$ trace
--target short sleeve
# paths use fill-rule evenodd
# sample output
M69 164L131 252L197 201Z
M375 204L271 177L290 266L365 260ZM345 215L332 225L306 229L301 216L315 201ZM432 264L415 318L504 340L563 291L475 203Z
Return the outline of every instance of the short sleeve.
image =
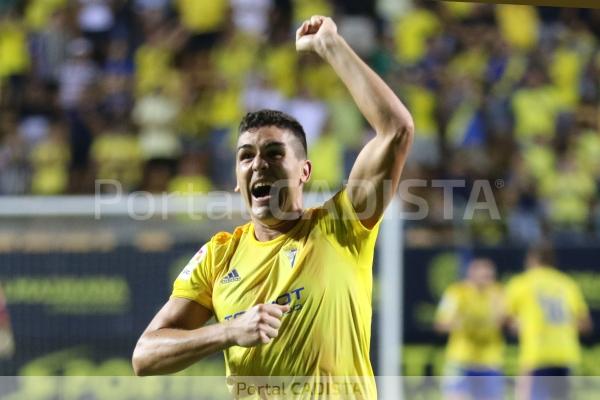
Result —
M583 294L578 286L573 282L571 298L573 310L574 314L577 319L581 319L586 318L589 314L589 310L584 298Z
M175 280L171 297L183 298L195 301L209 310L213 311L212 297L213 283L213 270L211 244L207 243L192 257Z
M323 209L323 214L319 220L319 225L329 239L339 244L343 247L347 247L351 252L356 254L360 253L366 244L374 245L378 232L381 220L370 230L362 224L348 196L347 189L345 188L324 204Z
M456 316L458 311L459 304L458 297L455 291L449 288L444 293L438 305L435 316L435 322L441 324L447 324L451 322Z

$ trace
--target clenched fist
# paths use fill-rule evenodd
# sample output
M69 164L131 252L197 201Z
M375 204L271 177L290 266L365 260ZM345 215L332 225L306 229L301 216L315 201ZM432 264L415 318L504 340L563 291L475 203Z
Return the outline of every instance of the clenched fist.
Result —
M312 16L310 19L303 22L296 32L296 51L313 51L323 57L326 46L337 36L337 26L331 18L322 16Z
M286 312L290 309L289 305L269 304L260 304L253 307L239 317L234 319L229 322L228 330L230 339L234 345L245 347L252 347L261 344L266 344L270 343L272 339L278 336L278 332L281 325L281 319Z

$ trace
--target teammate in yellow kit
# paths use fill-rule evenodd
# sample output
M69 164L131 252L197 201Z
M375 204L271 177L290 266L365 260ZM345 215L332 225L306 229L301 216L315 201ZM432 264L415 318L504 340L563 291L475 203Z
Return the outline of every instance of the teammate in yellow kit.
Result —
M411 115L393 92L354 52L337 32L336 24L328 17L314 16L296 31L296 50L315 52L330 65L347 87L357 105L377 133L358 156L350 174L347 186L321 207L307 210L303 209L303 186L310 179L312 164L307 158L305 133L297 121L281 112L264 110L247 114L240 124L236 164L237 189L242 195L252 220L230 233L218 233L195 255L176 280L171 298L155 317L139 340L133 355L134 370L138 375L161 374L179 371L213 352L224 351L228 376L306 376L334 384L333 391L357 398L374 398L376 394L372 369L369 360L373 252L380 220L399 184L400 176L412 139L414 129ZM363 377L358 386L343 386L348 380L335 381L341 377ZM213 314L217 324L204 326ZM309 398L320 393L303 392Z
M469 263L465 279L448 287L444 293L437 310L435 324L436 330L449 334L446 355L446 368L444 382L444 391L446 399L503 399L503 379L501 371L504 348L504 342L502 334L503 310L502 288L495 280L495 267L491 260L478 257Z
M555 263L553 250L548 243L543 243L529 250L525 263L526 270L509 281L506 290L507 312L514 328L518 331L520 348L519 363L522 377L517 388L518 399L533 399L568 398L569 386L568 376L580 361L579 333L591 332L592 324L588 309L580 290L574 281L565 274L553 268Z

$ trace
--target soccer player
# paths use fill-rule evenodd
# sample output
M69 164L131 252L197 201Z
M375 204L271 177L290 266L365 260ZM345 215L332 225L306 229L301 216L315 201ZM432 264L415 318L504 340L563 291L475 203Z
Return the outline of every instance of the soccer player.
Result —
M567 378L580 360L580 347L578 334L591 332L592 324L588 308L580 290L573 280L553 267L555 263L553 250L549 243L542 243L533 247L528 251L525 262L526 271L509 280L506 290L507 313L514 329L518 331L520 350L519 361L521 377L517 386L517 397L521 399L547 399L556 398L565 399L569 397L569 382Z
M296 50L315 52L330 65L345 84L360 110L377 133L356 158L346 186L321 207L305 210L303 206L303 187L312 174L303 128L295 119L281 112L264 110L247 114L240 123L236 160L237 185L252 220L231 233L218 233L199 250L175 281L172 296L151 322L139 340L133 355L133 367L137 375L164 374L181 370L213 352L224 351L228 376L310 376L314 383L323 378L336 385L335 377L363 377L358 388L351 384L349 397L376 398L375 383L369 359L373 253L380 220L397 187L412 139L414 129L411 115L393 92L355 53L338 33L333 19L314 15L296 31ZM205 326L210 316L215 316L217 323ZM348 386L336 386L333 391L347 390Z
M491 260L483 258L476 258L469 263L465 279L448 287L442 297L436 314L435 327L437 331L449 334L446 353L446 368L443 389L446 399L503 399L503 377L501 371L504 348L502 332L503 313L502 306L502 288L496 281L495 267Z

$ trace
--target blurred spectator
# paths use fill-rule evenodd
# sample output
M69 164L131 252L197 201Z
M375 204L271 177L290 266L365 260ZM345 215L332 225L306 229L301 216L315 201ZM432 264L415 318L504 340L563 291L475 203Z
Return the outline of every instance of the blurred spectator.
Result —
M162 87L171 92L177 92L181 86L180 77L174 67L174 58L177 50L182 46L184 38L183 32L177 27L174 27L166 23L163 23L153 31L149 33L147 39L135 52L134 58L135 70L135 86L136 94L143 94L153 90L158 87Z
M590 207L591 199L597 189L591 171L585 170L580 167L573 151L569 150L559 159L557 169L551 173L544 176L540 183L540 194L547 203L548 219L556 230L566 231L567 235L562 235L563 240L572 240L582 235L590 218Z
M25 5L24 16L24 20L26 24L34 33L42 30L49 24L53 24L57 21L52 21L54 16L62 11L66 11L68 4L68 0L31 0Z
M512 106L515 118L515 134L518 140L522 143L526 143L536 136L541 136L552 137L555 133L555 127L560 105L558 89L549 84L545 71L541 65L531 65L526 73L524 80L524 86L515 92L512 102Z
M228 18L229 5L227 0L200 1L192 0L174 0L182 26L190 35L186 48L187 51L194 52L207 49L215 45L220 33L225 29Z
M47 22L43 23L39 28L33 32L30 40L33 66L36 74L39 78L47 82L55 83L59 80L61 67L67 61L68 55L68 45L73 38L73 34L69 28L67 11L63 8L58 8L50 14ZM31 4L36 4L41 2L35 2Z
M293 26L299 26L303 20L309 19L313 15L333 15L333 8L332 1L326 0L292 0L293 7L293 11L292 22Z
M414 69L409 69L406 74L400 85L412 114L415 124L415 137L413 143L413 150L409 156L409 163L418 163L428 167L434 167L440 162L439 139L440 128L437 113L436 95L433 89L427 86L422 73Z
M50 127L48 136L36 144L33 148L30 154L30 161L32 168L31 192L34 194L45 195L54 195L65 193L69 184L68 168L70 160L70 154L65 126L60 123L55 123Z
M96 178L104 180L115 180L121 189L126 192L137 189L141 182L142 176L142 151L139 143L139 139L135 136L132 129L126 123L122 123L113 127L107 127L99 132L94 139L91 149L91 157L95 165ZM112 187L112 185L106 185L106 187Z
M341 188L342 180L344 179L343 146L333 134L330 128L326 128L323 134L318 137L308 148L309 158L313 163L313 171L309 185L309 189L316 190L335 192Z
M26 74L30 65L30 57L27 46L27 32L24 25L12 8L9 11L0 15L0 88L4 86L8 89L8 94L6 100L7 104L17 104L20 97L19 93L23 86L26 78Z
M17 110L18 112L19 124L18 128L20 136L23 138L30 148L37 142L45 138L49 129L50 121L59 117L54 103L55 95L55 89L52 85L44 84L40 81L31 80L26 83L23 93L21 105Z
M25 194L29 188L29 165L27 161L27 147L25 141L17 134L16 116L11 112L0 114L0 138L1 142L0 151L0 194L12 195Z
M142 155L145 160L160 159L165 159L175 163L181 151L180 146L175 130L175 124L176 118L179 112L179 106L176 100L166 94L161 88L157 88L152 92L140 97L137 101L134 107L132 116L133 120L139 127L139 137Z
M92 45L89 41L83 38L77 38L68 43L68 49L69 58L63 65L60 72L59 83L59 100L62 107L66 110L74 109L80 101L83 93L97 80L99 72L96 65L91 59Z
M512 47L518 50L523 51L532 50L537 44L540 26L539 16L535 8L531 6L519 6L507 4L496 5L496 18L498 22L500 34L505 41Z
M230 0L232 11L232 21L236 30L245 35L253 35L261 37L266 34L269 27L268 15L272 12L273 0Z
M132 76L125 73L115 71L104 75L101 83L101 93L99 93L100 99L98 106L98 111L111 120L119 120L132 118L130 114L133 107L133 98L131 90L133 82Z
M284 111L295 117L302 125L306 133L307 144L311 144L314 143L324 130L328 115L327 105L317 98L310 95L306 92L304 92L288 101L284 107Z
M102 63L106 54L106 48L110 34L111 29L115 23L112 7L113 0L78 0L78 6L77 21L80 30L83 34L92 44L92 53L95 59L98 63Z
M97 86L94 85L87 88L82 94L82 98L75 108L65 112L65 118L68 125L70 146L71 153L70 158L71 162L70 167L70 191L76 193L94 193L93 173L93 164L90 159L90 149L92 145L93 137L99 133L103 128L103 119L99 110L98 102L101 92L97 90Z
M542 214L541 205L538 199L538 195L535 189L535 174L531 171L535 170L527 165L525 161L521 155L514 155L511 167L513 171L509 187L504 193L504 202L505 212L508 217L508 224L509 238L516 243L520 243L540 240L542 233L542 225L541 220ZM553 163L553 158L551 158L548 165L548 170L552 171ZM551 156L553 153L543 153Z
M175 193L179 195L188 195L209 193L213 189L211 181L206 172L207 168L208 156L194 153L190 153L183 156L179 162L177 174L170 180L168 188L170 193Z
M400 62L408 64L415 64L425 55L427 47L427 41L439 32L441 28L439 19L431 9L433 3L418 0L414 2L422 6L414 8L402 16L397 22L394 30L395 34L396 54Z
M107 58L104 64L104 73L110 75L126 78L132 78L134 71L134 66L133 61L130 55L128 43L125 39L114 38L109 42ZM126 89L133 89L130 87Z

